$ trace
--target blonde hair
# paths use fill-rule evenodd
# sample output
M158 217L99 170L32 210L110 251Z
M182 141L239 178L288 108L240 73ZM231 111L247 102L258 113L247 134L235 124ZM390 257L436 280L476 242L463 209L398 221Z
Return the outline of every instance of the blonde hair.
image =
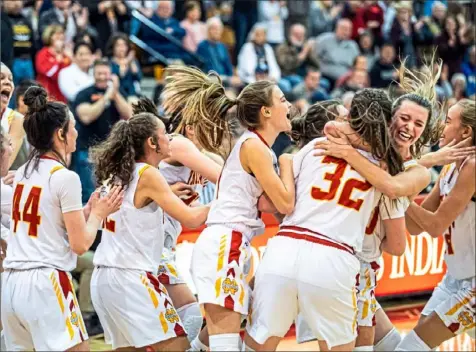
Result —
M476 146L476 104L474 100L468 99L463 99L456 104L461 105L462 109L460 116L461 121L462 125L467 126L472 128L472 144Z
M64 29L61 25L57 24L53 24L46 27L42 34L42 40L45 46L50 46L52 43L52 39L53 35L59 32L60 32L64 33Z

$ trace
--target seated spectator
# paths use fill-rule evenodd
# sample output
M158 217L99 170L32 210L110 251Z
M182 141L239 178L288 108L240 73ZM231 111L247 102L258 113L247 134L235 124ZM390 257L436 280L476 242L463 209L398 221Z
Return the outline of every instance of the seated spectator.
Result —
M345 84L348 80L353 74L354 71L359 70L363 71L368 72L368 64L367 57L362 55L358 55L355 59L351 70L346 73L346 74L339 78L335 85L336 88L340 87ZM370 85L370 81L367 81L364 86L364 88L368 88Z
M260 22L266 25L267 29L267 42L274 48L285 41L285 25L284 21L288 18L288 11L287 7L286 2L278 0L271 0L267 1L258 1L258 17Z
M146 44L166 57L170 59L178 59L188 63L190 62L189 55L181 48L172 43L167 39L159 35L147 26L141 26L140 33L141 38ZM181 42L186 34L185 30L173 16L173 1L160 1L158 5L156 13L154 13L150 19L153 23Z
M207 39L200 43L197 50L197 54L205 60L205 65L203 69L205 72L214 71L220 75L226 85L236 87L242 85L240 78L234 75L232 63L226 46L220 41L223 33L223 25L220 19L216 17L212 17L206 23L208 35Z
M282 72L283 80L288 84L287 91L291 91L296 85L303 82L304 77L306 74L306 70L309 65L319 67L319 63L314 48L314 41L310 40L306 40L306 28L300 24L295 24L290 27L288 38L286 42L278 46L276 50L276 58Z
M63 68L68 67L71 63L71 58L65 53L65 39L63 27L59 25L51 25L46 28L42 35L43 42L45 46L38 53L35 60L35 64L37 73L37 80L46 90L50 96L54 99L67 103L67 100L61 92L59 88L58 79L59 73Z
M270 45L266 43L266 27L261 24L256 24L253 28L249 35L249 41L243 45L238 57L238 63L237 68L240 79L247 84L260 80L268 79L278 83L281 78L281 72L276 60L273 50Z
M183 44L186 49L192 52L196 52L199 44L201 42L207 38L207 29L206 24L200 21L201 15L201 11L200 4L195 1L191 1L186 3L185 8L185 19L179 23L185 29L186 33L185 37L183 39Z
M467 92L467 81L465 75L460 73L456 73L451 79L451 86L455 100L458 101L467 97L466 90Z
M466 78L467 83L466 92L466 96L474 98L476 91L476 47L474 44L469 50L468 60L463 62L462 67L461 65L461 70Z
M332 0L317 0L312 2L310 16L309 32L311 37L316 37L324 33L332 32L335 26L337 20L343 9L343 3L335 2Z
M303 113L307 111L308 107L318 101L322 101L328 99L327 94L321 89L319 84L321 75L317 68L309 67L306 75L304 81L296 86L292 91L293 102L295 100L295 106Z
M135 57L135 51L131 49L128 36L122 33L117 33L111 37L107 46L107 55L110 60L112 74L119 76L121 93L126 99L137 98L140 94L140 82L142 78L142 72L139 63Z
M373 35L369 31L365 31L360 34L358 42L359 47L360 51L360 55L364 56L367 60L368 70L372 68L374 64L377 59L377 53Z
M394 79L397 79L398 73L394 67L394 63L396 55L395 53L395 49L391 43L386 43L381 46L380 52L380 57L378 61L374 65L370 71L370 82L372 87L377 88L385 88L389 87L392 83Z
M356 43L350 39L352 31L352 23L347 19L340 19L337 23L335 33L324 33L317 37L315 48L319 61L321 74L330 80L332 84L334 83L351 68L355 59L359 54L359 49Z
M86 29L88 30L84 30L80 32L76 35L74 39L74 43L85 42L90 45L91 48L93 52L93 62L96 60L101 59L103 55L102 56L102 51L98 44L98 36L96 31L91 30L91 28Z
M3 3L4 9L12 25L13 35L13 62L12 71L15 85L24 80L34 79L35 75L33 64L33 60L35 52L35 42L34 33L30 21L22 14L23 2L20 0L14 0L12 1L6 1Z
M60 91L65 97L70 105L74 103L77 93L90 86L94 83L94 78L92 74L91 68L93 61L93 52L91 46L85 42L80 42L75 45L73 52L73 63L59 72L58 81Z
M368 72L361 70L354 70L348 80L340 87L334 89L331 94L331 99L340 99L346 92L351 91L355 93L359 90L363 89L368 81Z
M128 119L132 115L132 111L131 107L120 93L119 80L117 76L111 76L111 69L108 61L105 60L95 61L93 67L94 79L94 83L77 94L72 111L75 113L76 117L78 133L77 144L77 148L72 157L71 168L80 176L82 187L82 200L85 205L96 186L92 175L92 169L89 159L89 148L94 145L105 140L111 129L114 124L121 119Z

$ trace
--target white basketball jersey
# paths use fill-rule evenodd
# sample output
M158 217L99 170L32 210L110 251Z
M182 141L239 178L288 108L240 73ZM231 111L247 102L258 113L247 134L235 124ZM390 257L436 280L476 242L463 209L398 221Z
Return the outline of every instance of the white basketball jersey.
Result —
M364 231L372 210L375 205L376 192L374 187L369 183L343 160L327 156L323 157L314 157L314 145L318 138L309 143L294 156L293 164L296 187L296 205L293 213L283 219L282 226L295 226L319 233L337 242L349 245L356 251L361 251ZM359 151L368 159L375 162L370 153Z
M15 117L15 111L10 108L6 108L3 113L1 119L1 127L3 128L4 132L8 133L10 129L10 126L12 122Z
M362 247L362 251L357 253L357 257L362 261L370 263L379 260L382 254L380 247L382 242L385 237L385 230L383 220L392 219L396 219L404 217L407 209L410 204L408 197L402 197L394 201L390 200L387 196L382 195L378 205L374 209L368 224L365 230L365 234ZM405 171L419 163L412 159L404 163Z
M163 225L163 211L154 201L139 209L134 206L134 198L140 176L150 165L143 163L136 163L133 173L133 178L126 190L121 208L106 219L103 229L102 238L94 257L94 265L99 266L142 270L156 274L159 264L162 252L164 240Z
M2 225L2 239L6 240L3 235L7 234L4 228L9 229L10 227L11 212L11 208L13 196L13 188L9 185L5 185L3 179L0 179L1 195L1 218L0 220Z
M218 181L215 194L216 198L212 204L206 224L209 226L216 224L224 225L244 234L250 241L253 236L258 235L264 232L265 225L261 219L261 215L257 207L259 197L263 194L263 189L255 177L244 170L240 160L240 153L242 144L247 140L253 138L259 139L267 144L258 134L252 131L245 131L236 143L226 161ZM279 172L276 155L269 147L269 152L273 158L273 162L276 172Z
M77 257L72 251L70 247L63 218L63 213L82 210L81 193L81 183L78 175L62 166L58 161L48 158L41 158L37 170L31 171L30 167L31 174L28 178L24 177L24 170L26 165L20 167L16 173L13 188L12 212L8 242L7 256L4 262L4 268L23 270L44 267L50 267L65 271L71 271L76 267Z
M445 259L448 272L454 277L458 279L465 279L475 276L475 253L476 249L475 238L475 221L476 213L475 200L474 196L462 212L444 233L444 238L446 245ZM441 173L440 182L440 197L441 201L450 194L458 179L459 173L455 163L444 166Z

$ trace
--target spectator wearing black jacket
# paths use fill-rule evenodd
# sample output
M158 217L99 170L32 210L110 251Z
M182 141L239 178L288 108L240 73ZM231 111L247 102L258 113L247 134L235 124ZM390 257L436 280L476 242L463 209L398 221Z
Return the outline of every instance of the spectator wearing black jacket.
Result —
M11 20L9 18L2 8L0 15L1 44L0 57L1 61L8 67L12 67L13 63L13 33Z
M386 43L381 46L380 52L380 56L379 60L375 62L369 74L372 87L377 88L386 88L390 86L395 78L396 80L396 71L394 66L395 56L395 49L391 43Z

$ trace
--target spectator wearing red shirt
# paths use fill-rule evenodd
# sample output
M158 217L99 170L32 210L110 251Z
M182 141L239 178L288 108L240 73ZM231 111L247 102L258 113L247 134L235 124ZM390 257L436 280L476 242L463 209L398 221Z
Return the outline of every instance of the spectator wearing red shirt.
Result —
M376 45L379 46L381 45L383 37L382 32L382 27L384 20L384 12L376 0L369 1L365 1L365 6L363 12L363 19L366 25L367 30L368 30L372 33Z
M344 6L342 13L341 18L345 18L349 19L352 23L352 34L351 39L356 40L358 39L360 32L366 29L366 23L363 16L364 12L363 2L359 0L349 0Z
M67 100L60 91L58 81L58 76L60 71L71 64L71 58L65 53L65 39L64 30L61 25L53 25L46 27L46 28L41 36L45 46L38 53L35 60L35 64L37 73L37 80L47 91L50 96L54 99L67 103Z

